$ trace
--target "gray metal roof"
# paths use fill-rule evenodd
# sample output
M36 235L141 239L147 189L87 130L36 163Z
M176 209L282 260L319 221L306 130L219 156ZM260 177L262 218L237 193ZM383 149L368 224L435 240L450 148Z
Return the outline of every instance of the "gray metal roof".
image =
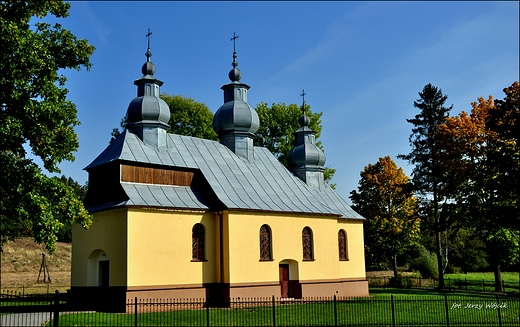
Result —
M126 130L89 165L85 169L87 170L117 160L199 170L223 205L229 209L319 214L332 214L344 218L365 219L357 213L332 189L328 185L321 189L310 187L290 172L265 148L255 147L255 157L252 161L241 158L219 142L168 133L166 147L158 148L144 144L133 132ZM128 201L115 204L113 206L131 205L206 210L211 210L207 205L201 202L193 189L189 187L129 183L123 182L121 185L128 197Z

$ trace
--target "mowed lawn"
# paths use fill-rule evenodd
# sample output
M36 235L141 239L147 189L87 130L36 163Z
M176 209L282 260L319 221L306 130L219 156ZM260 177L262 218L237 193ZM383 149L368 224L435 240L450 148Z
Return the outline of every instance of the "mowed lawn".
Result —
M461 274L445 274L445 283L446 287L457 289L472 291L481 292L492 292L494 289L494 274L491 272L471 272L473 273ZM503 272L501 274L504 287L506 292L520 293L520 272Z
M276 302L274 307L268 298L265 302L235 305L230 308L201 308L193 310L173 310L173 306L162 305L163 312L155 312L141 313L136 316L132 314L90 313L60 315L60 326L134 326L136 318L138 326L206 326L208 322L212 326L306 326L379 326L398 325L421 326L446 326L448 321L453 326L459 325L476 326L483 324L487 326L520 326L520 302L518 297L497 297L492 295L456 292L446 293L408 289L372 289L370 298L338 299L335 303L331 301L294 301ZM154 306L143 307L144 311L153 310Z

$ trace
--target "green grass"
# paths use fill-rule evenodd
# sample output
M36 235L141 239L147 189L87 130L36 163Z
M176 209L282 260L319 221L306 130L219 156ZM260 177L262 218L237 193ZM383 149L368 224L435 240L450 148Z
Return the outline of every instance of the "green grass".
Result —
M494 274L491 272L485 272L481 273L455 274L445 274L445 285L450 288L478 292L493 292L494 288ZM519 293L520 291L520 286L519 273L515 272L502 272L502 278L506 292Z
M462 280L466 279L469 281L476 281L481 282L482 280L489 281L494 281L494 272L472 272L465 274L461 273L457 274L444 274L445 278L458 279L462 279ZM503 281L507 283L518 284L519 282L519 272L502 272L501 276Z
M498 326L497 296L482 294L460 293L441 293L430 291L404 289L387 289L385 290L371 290L372 297L340 300L336 304L337 321L339 325L358 326L381 326L392 325L392 304L394 308L393 318L397 324L407 324L411 326L432 326L436 324L446 324L447 319L453 324L478 325L485 322L489 326ZM211 326L273 326L273 312L269 301L248 307L226 308L218 308L142 313L137 316L139 326L205 326L208 313ZM275 305L276 326L320 326L334 325L334 302L312 302L302 303L295 301ZM68 314L60 314L60 326L134 326L134 314L116 314L92 312L90 313ZM517 326L520 322L520 300L516 297L499 297L500 315L503 326ZM391 300L393 294L393 305Z

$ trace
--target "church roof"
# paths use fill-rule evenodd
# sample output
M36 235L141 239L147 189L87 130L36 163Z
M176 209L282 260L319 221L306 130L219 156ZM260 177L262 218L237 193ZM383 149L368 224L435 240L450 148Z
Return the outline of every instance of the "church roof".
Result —
M256 147L254 159L245 159L238 156L220 142L173 134L167 134L166 147L158 147L147 145L137 136L129 130L126 130L89 165L84 169L88 171L96 167L117 161L200 171L212 190L201 190L193 187L185 186L158 185L120 182L128 200L87 208L92 211L128 205L201 210L258 210L262 211L336 215L342 218L365 219L357 213L333 190L329 186L319 189L309 186L286 169L266 148ZM225 208L216 208L203 199L203 195L198 193L212 191L218 199L219 205Z

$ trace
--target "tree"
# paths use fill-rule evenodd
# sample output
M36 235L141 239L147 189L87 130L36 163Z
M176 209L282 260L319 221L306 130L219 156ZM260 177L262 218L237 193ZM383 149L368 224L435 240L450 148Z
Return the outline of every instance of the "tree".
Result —
M418 238L420 229L420 220L418 216L418 208L417 201L409 187L409 179L400 167L399 169L394 161L388 156L379 159L377 163L367 165L360 174L361 178L359 182L358 191L353 190L350 197L353 204L353 209L364 216L367 220L364 226L364 234L367 262L373 265L383 262L392 262L395 277L397 274L397 264L396 257L400 254Z
M491 95L487 100L482 97L472 104L472 110L470 115L463 111L458 116L447 118L445 122L438 127L438 136L442 141L446 180L446 189L457 204L461 215L466 217L466 224L476 230L485 243L489 261L495 273L495 291L502 292L501 265L518 262L518 254L517 249L520 242L518 204L518 170L520 166L518 144L518 135L519 87L516 81L511 87L504 89L506 99L494 101Z
M254 141L255 146L266 147L284 166L288 168L288 155L294 144L294 133L300 128L298 120L302 113L301 107L295 104L287 105L283 103L273 104L270 108L267 103L261 102L255 107L260 120L260 126L256 134ZM311 113L310 106L305 104L305 113L310 119L310 123L309 127L316 133L316 140L320 136L322 128L321 119L322 113ZM330 182L336 170L329 167L324 170L324 178L327 183L331 183ZM324 150L323 146L319 140L316 144L323 152ZM335 184L328 184L334 189Z
M213 131L213 114L205 104L188 97L183 97L179 95L170 95L162 94L161 98L169 105L171 117L169 123L171 127L168 131L170 133L178 134L213 140L218 140L217 134Z
M74 161L73 153L80 144L73 128L79 124L75 105L65 97L69 91L65 88L66 78L58 73L61 69L73 68L79 70L82 66L89 69L91 65L89 58L95 49L85 40L79 40L71 32L57 24L51 25L40 20L49 14L62 18L68 16L69 4L62 1L3 1L0 5L0 25L2 44L0 52L0 163L2 171L0 175L0 245L21 236L32 235L37 243L43 243L51 254L55 248L56 234L65 221L75 221L86 227L90 224L90 217L71 187L64 184L58 179L47 177L34 161L26 157L26 149L30 149L33 155L42 160L44 169L52 173L59 172L58 164L64 160Z
M398 155L398 158L406 160L415 165L412 174L412 182L414 190L421 200L421 210L431 224L430 228L436 237L436 251L439 274L439 288L444 288L443 259L441 232L446 230L448 226L449 205L442 192L443 179L440 164L440 145L435 132L438 126L443 123L448 116L452 107L444 107L447 97L441 90L431 84L427 84L419 94L420 98L413 105L421 111L412 119L407 119L413 126L409 141L412 149L410 153L405 155ZM442 211L443 203L446 210Z
M88 188L88 182L84 185L79 184L78 182L74 180L70 177L68 178L62 175L60 179L62 183L71 187L82 203L84 201ZM57 234L58 239L56 239L60 242L72 243L72 225L71 221L62 218L61 221L63 221L63 225ZM57 178L56 176L52 178Z
M191 98L178 95L161 94L160 98L168 104L170 111L170 115L169 125L171 126L168 132L176 134L214 140L218 140L218 136L213 129L213 114L206 105ZM110 144L119 136L126 125L126 121L124 117L120 123L121 129L115 128L113 129Z

